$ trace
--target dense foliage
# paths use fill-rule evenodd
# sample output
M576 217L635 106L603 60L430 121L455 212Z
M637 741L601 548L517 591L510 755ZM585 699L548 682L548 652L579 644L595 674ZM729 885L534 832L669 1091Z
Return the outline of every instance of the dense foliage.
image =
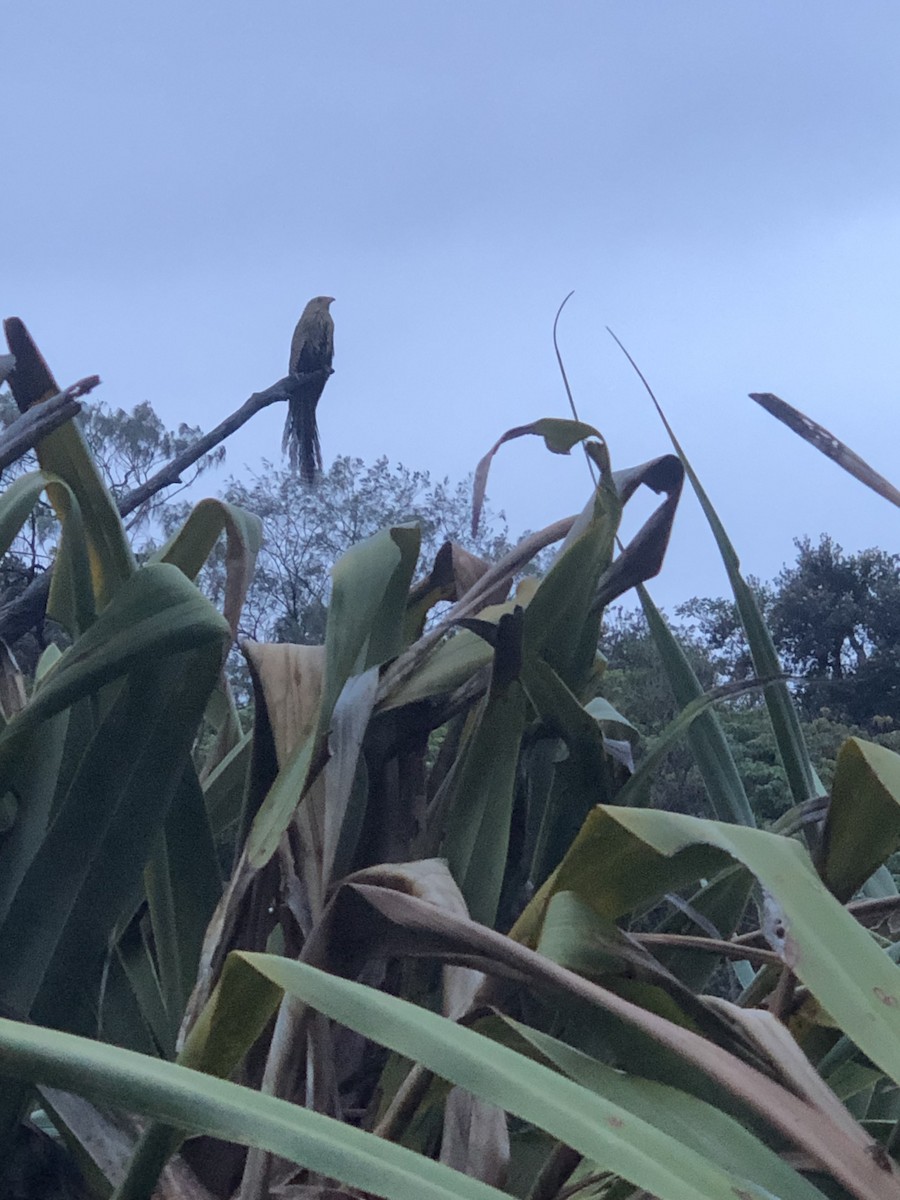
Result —
M194 506L160 549L133 546L83 437L70 422L37 442L38 469L19 475L0 498L0 543L9 548L45 494L60 528L47 613L66 636L43 650L29 679L4 655L0 700L0 1189L52 1186L94 1197L327 1200L376 1194L395 1200L579 1200L894 1199L900 1187L900 983L894 925L900 898L886 863L900 844L900 755L859 736L843 740L827 794L796 714L815 690L887 661L889 644L832 552L848 601L847 649L822 658L790 642L801 679L788 688L765 617L795 591L791 571L760 604L682 450L615 474L602 435L583 423L548 419L510 431L497 442L537 435L557 454L583 443L599 478L581 515L506 549L505 531L468 550L446 536L460 529L463 493L403 471L338 461L318 496L269 479ZM697 622L679 642L642 586L661 564L686 476L698 493L730 575L741 633L723 601L697 602L684 618ZM254 694L253 730L243 732L222 666L243 623L296 641L244 643ZM22 410L58 391L20 322L7 322ZM757 827L767 782L752 780L760 743L775 747L791 805L770 832ZM661 500L628 545L616 546L623 506L644 486ZM609 610L634 587L647 624ZM550 567L522 577L544 545L563 539ZM875 724L891 715L878 696L857 711ZM242 618L258 562L264 589ZM205 569L221 613L193 582ZM636 724L649 732L635 764ZM869 591L890 586L874 565ZM826 718L807 707L807 731Z
M415 471L382 458L369 466L359 459L338 457L320 477L314 489L303 485L294 471L265 461L260 472L245 479L229 478L223 490L223 500L257 514L263 522L264 536L241 617L240 634L255 640L314 645L324 640L333 564L352 546L391 524L416 523L420 530L422 562L433 561L441 545L448 541L465 546L470 552L494 562L512 548L503 514L487 514L476 537L471 537L471 485L432 479L427 472ZM199 582L214 602L222 603L226 570L223 547L218 547L204 566ZM171 506L164 517L167 530L172 531L185 519L190 506Z

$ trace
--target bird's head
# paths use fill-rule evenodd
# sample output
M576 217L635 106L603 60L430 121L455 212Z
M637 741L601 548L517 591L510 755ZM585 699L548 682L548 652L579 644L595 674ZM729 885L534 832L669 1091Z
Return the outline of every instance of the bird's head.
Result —
M311 303L314 305L327 311L331 303L334 302L335 297L325 296L318 296L313 299Z

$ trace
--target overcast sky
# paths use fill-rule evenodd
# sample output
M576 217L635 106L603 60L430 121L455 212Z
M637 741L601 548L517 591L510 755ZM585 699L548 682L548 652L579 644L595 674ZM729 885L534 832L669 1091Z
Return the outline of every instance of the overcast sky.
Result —
M292 329L308 297L335 295L335 371L318 410L324 455L380 456L461 479L508 426L568 411L551 346L552 315L570 289L560 340L581 416L605 433L617 468L667 452L667 439L639 383L603 328L612 326L647 374L736 544L746 571L768 579L793 555L792 537L829 531L848 551L872 545L898 551L898 514L753 405L746 393L771 390L824 424L895 482L900 354L900 9L895 0L811 4L797 0L460 0L193 2L34 1L1 5L4 49L0 271L0 314L23 317L62 384L96 371L107 404L126 407L148 399L166 421L211 425L285 372ZM488 491L516 534L581 508L588 491L585 464L518 441L500 452ZM690 595L722 593L723 576L693 500L686 498L655 598L669 606ZM265 412L228 442L228 465L236 474L280 456L282 407Z

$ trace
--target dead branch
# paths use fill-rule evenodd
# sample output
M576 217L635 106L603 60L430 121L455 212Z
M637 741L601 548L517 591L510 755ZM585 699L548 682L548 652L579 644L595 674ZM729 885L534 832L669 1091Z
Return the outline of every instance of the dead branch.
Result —
M10 465L36 446L40 440L78 414L82 407L78 400L99 385L99 376L91 376L80 381L49 399L44 403L23 413L0 434L0 470Z
M303 387L323 375L328 376L332 371L318 371L299 375L288 375L263 391L252 395L236 410L209 433L199 438L147 481L131 491L120 501L119 509L122 516L126 516L144 504L156 494L165 488L180 483L182 473L228 437L265 407L280 400L289 401L300 393Z
M125 495L119 502L120 515L126 516L140 507L165 488L180 483L181 474L268 405L283 400L288 401L305 385L323 373L317 372L301 375L288 375L263 391L255 393L211 432L198 439L148 480ZM38 625L45 618L52 568L35 578L22 593L0 607L0 639L10 644ZM28 412L38 412L54 402L55 398L37 406Z

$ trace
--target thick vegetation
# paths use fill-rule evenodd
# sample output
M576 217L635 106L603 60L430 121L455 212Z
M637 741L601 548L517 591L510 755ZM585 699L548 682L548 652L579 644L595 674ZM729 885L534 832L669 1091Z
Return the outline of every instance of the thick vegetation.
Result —
M790 642L795 683L785 679L773 639L794 582L789 571L771 604L741 577L735 553L680 448L636 469L614 472L601 434L578 421L542 420L509 433L542 437L555 452L583 444L598 475L583 512L508 548L503 533L474 549L457 544L458 523L428 525L430 481L412 495L398 472L382 516L371 496L354 510L366 472L339 462L321 498L335 508L319 525L308 494L296 506L254 490L194 506L160 546L134 546L81 432L70 422L37 439L37 467L13 480L0 500L0 537L11 548L45 496L60 532L46 614L62 634L37 641L33 677L4 656L0 756L0 1173L8 1194L223 1198L354 1196L588 1198L897 1197L900 1060L900 986L893 929L900 898L886 863L900 840L900 757L862 736L844 740L826 793L800 724L823 719L814 689L890 662L890 633L855 610L844 622L847 651ZM697 607L681 619L721 619L722 642L677 639L642 586L660 567L686 474L700 496L730 574L736 611ZM754 757L731 748L741 720L776 749L780 768L777 824L762 829L746 769ZM23 411L59 391L19 321L13 324L13 396ZM271 641L243 640L253 698L253 727L245 732L223 664L245 620ZM615 548L622 508L642 486L660 496L658 507L628 546ZM874 708L841 692L834 711L869 730L893 715L873 684ZM608 621L609 608L635 588L649 630ZM257 563L275 607L245 608ZM667 755L685 744L697 773L674 782ZM557 543L553 564L522 576L539 552ZM279 531L267 549L256 507ZM221 611L193 583L204 571ZM343 520L349 547L326 541ZM721 704L737 706L723 731ZM635 723L651 734L642 752Z

